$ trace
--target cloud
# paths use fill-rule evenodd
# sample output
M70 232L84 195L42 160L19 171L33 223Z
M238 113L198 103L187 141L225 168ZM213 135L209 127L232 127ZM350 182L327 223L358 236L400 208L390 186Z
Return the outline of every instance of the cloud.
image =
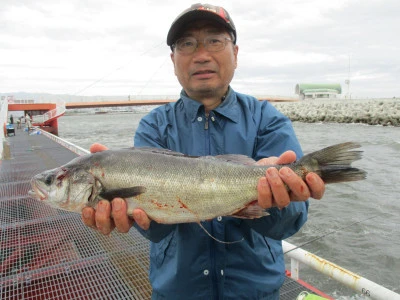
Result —
M87 1L73 0L56 2L48 0L31 1L23 0L3 0L0 5L0 40L0 92L7 93L18 91L89 95L164 94L176 94L180 87L174 75L169 56L170 51L165 42L167 32L172 21L189 4L184 0L149 1L111 0ZM357 0L308 0L266 1L256 0L251 2L241 1L214 1L214 4L223 5L230 13L238 30L239 64L232 86L240 92L293 95L295 83L304 82L338 82L344 86L344 80L350 76L353 95L368 97L399 96L400 60L399 56L400 44L396 31L400 26L398 15L400 5L397 1Z

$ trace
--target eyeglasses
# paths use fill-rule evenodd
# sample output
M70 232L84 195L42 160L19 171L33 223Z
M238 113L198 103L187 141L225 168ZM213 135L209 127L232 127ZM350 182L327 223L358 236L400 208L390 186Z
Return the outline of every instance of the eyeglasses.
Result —
M210 52L216 52L221 51L225 48L227 43L232 41L231 39L221 35L212 35L204 38L202 42L205 49ZM179 39L173 44L173 48L178 50L177 51L182 54L190 54L194 53L199 46L200 42L193 37L184 37Z

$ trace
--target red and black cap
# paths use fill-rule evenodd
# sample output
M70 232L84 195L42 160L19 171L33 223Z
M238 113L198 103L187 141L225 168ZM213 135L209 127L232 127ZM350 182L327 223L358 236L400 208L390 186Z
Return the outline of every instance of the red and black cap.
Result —
M178 39L183 30L183 28L187 23L192 22L198 20L212 20L217 22L224 26L228 31L233 33L236 43L236 30L233 22L228 13L224 8L217 6L206 4L197 3L192 5L191 7L185 10L175 19L170 28L167 37L167 45L172 46L174 42Z

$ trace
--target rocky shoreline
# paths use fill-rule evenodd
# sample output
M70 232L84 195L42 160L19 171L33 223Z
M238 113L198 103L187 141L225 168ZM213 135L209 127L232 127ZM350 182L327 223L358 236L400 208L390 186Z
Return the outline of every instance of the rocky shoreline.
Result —
M333 100L329 99L319 100L308 100L296 102L277 102L273 103L274 106L293 121L306 122L310 123L319 122L354 123L360 123L372 125L395 126L400 126L400 98L394 98L392 99L359 99L355 100L341 99Z

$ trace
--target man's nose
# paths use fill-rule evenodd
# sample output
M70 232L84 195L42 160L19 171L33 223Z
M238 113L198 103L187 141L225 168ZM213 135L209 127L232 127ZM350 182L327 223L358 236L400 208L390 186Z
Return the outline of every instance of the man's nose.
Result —
M204 42L198 42L195 51L196 54L200 54L207 53L208 55L209 51L206 48Z

